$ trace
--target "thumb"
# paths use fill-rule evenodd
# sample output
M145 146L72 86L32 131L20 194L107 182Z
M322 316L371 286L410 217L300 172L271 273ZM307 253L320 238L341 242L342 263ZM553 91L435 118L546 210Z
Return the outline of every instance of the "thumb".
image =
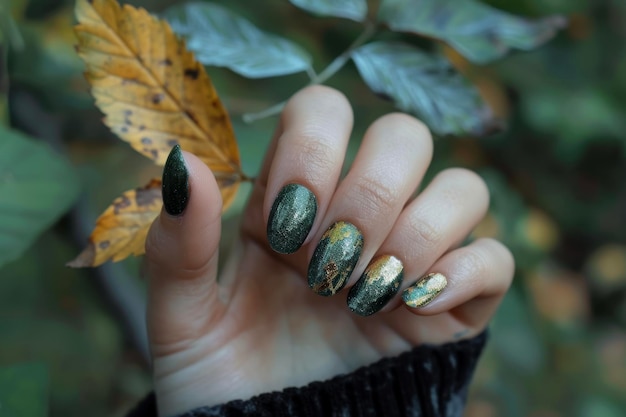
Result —
M221 222L222 198L214 176L208 167L193 154L182 152L177 144L169 154L163 173L163 197L164 207L152 225L147 237L144 270L148 279L148 308L147 315L149 335L153 356L157 358L184 348L184 343L192 342L208 332L211 322L217 318L224 307L218 300L215 292Z

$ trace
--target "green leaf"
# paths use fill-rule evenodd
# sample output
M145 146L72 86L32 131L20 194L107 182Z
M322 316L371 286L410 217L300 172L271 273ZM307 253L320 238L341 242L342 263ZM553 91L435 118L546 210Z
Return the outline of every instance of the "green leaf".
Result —
M46 366L41 363L23 363L1 368L0 369L0 415L4 417L42 417L47 416L48 390L48 372Z
M247 78L257 78L286 75L308 70L312 61L310 55L296 44L286 39L263 32L247 20L218 5L210 3L190 3L171 7L164 14L164 18L169 21L174 31L187 39L187 47L195 53L197 59L205 65L226 67Z
M476 89L451 67L450 63L444 58L427 54L410 45L396 42L374 42L363 46L354 51L352 57L361 75L370 88L375 92L393 100L398 108L418 116L437 134L457 134L468 133L479 135L492 131L496 127L491 111L481 99Z
M368 9L366 0L290 0L291 3L298 7L320 16L331 16L349 19L360 22L366 19Z
M0 127L0 266L7 262L16 258L35 240L40 233L48 227L65 212L76 199L78 191L78 185L74 171L62 158L51 151L47 146L36 142L15 131Z
M386 24L394 31L410 32L442 40L447 43L468 59L477 63L485 63L502 57L511 49L531 50L553 37L557 30L565 25L566 21L562 16L552 16L539 19L526 19L514 16L473 0L382 0L379 11L378 20Z

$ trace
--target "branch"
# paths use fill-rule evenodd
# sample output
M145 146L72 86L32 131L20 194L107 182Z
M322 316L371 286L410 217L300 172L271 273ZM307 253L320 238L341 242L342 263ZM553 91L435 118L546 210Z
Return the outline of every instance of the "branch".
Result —
M347 62L350 58L353 51L366 42L376 33L376 25L371 22L366 22L365 29L345 51L334 59L322 72L312 77L308 85L315 85L322 84L338 72ZM268 117L279 114L283 109L287 102L286 100L256 113L247 113L242 116L244 122L249 123Z

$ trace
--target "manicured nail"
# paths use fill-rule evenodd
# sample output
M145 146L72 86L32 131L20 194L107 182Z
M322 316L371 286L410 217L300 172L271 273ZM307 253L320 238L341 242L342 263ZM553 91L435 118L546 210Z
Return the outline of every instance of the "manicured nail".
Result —
M357 227L349 223L341 221L333 224L323 235L314 252L308 271L308 285L317 293L324 296L334 295L344 287L361 254L363 245L363 236Z
M426 276L411 286L404 290L402 296L404 303L410 307L418 308L423 307L430 303L433 299L439 295L447 285L447 279L442 273L431 273Z
M295 184L289 184L282 188L275 200L270 213L267 228L267 234L270 247L275 251L279 253L288 254L296 252L302 245L309 233L314 221L317 210L317 201L315 195L307 188L301 185Z
M352 311L362 316L368 316L377 312L381 309L397 294L403 279L403 266L401 261L394 256L384 255L375 259L370 263L361 277L350 290L347 299L347 304Z
M169 154L164 167L162 179L162 195L164 207L167 213L173 216L178 216L182 214L186 207L189 199L189 185L188 180L189 174L179 145L177 144L172 149Z

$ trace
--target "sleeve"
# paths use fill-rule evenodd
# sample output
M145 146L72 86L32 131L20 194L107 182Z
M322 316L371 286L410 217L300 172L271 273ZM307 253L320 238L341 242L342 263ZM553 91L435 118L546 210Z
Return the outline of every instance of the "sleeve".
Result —
M202 407L183 414L177 417L241 417L245 416L276 417L296 416L311 417L372 417L379 416L394 417L407 416L430 417L462 417L465 404L468 387L478 360L486 342L487 331L473 338L439 346L423 345L393 358L386 358L348 374L338 376L324 382L315 382L300 388L288 388L282 391L263 394L247 400L237 400L211 407ZM150 394L126 417L157 417L154 394Z

